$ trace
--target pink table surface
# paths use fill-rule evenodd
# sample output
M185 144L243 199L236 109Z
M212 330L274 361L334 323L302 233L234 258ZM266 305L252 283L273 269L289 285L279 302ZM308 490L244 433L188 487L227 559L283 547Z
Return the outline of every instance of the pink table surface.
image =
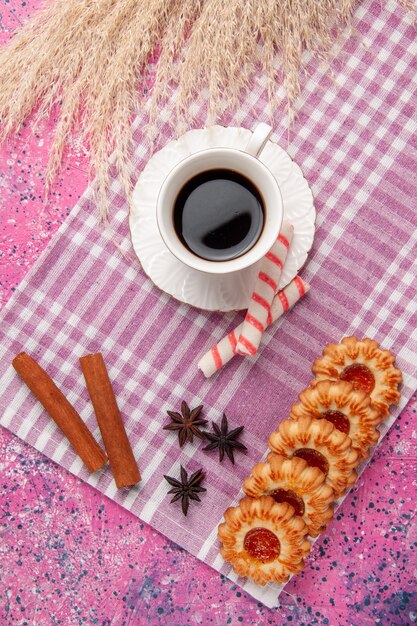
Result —
M290 585L279 609L267 609L239 590L236 586L87 485L78 480L9 433L0 428L0 556L0 625L98 624L105 625L168 624L182 626L190 624L308 624L399 625L417 623L417 530L415 504L417 497L417 397L413 398L381 445L366 472L348 498L324 536L316 544L311 558L322 575L320 589L311 587L307 578ZM64 169L47 204L43 199L43 185L48 148L53 124L48 121L35 137L26 129L0 149L0 287L2 307L83 192L86 185L86 162L80 150L75 147L66 154ZM4 42L40 2L0 1L0 43Z

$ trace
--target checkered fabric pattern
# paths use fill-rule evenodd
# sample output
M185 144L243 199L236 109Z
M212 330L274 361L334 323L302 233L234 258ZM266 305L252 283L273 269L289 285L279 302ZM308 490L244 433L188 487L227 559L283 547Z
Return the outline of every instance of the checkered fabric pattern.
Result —
M241 313L220 314L197 311L160 292L143 273L132 251L128 232L127 207L116 178L112 184L112 228L98 228L91 192L87 191L4 310L1 319L0 370L1 423L37 449L137 515L196 556L235 579L219 557L215 531L225 509L238 499L243 479L265 452L268 435L287 414L298 393L311 381L311 364L325 344L349 334L373 337L395 353L404 374L402 402L383 427L384 434L415 389L417 381L417 181L417 39L413 21L396 2L366 1L356 10L353 34L347 31L335 47L331 70L311 62L295 122L289 132L283 108L275 115L273 140L289 150L313 188L318 216L316 241L302 275L311 285L311 293L274 326L267 329L261 349L254 359L236 358L214 378L206 381L196 365L201 354L244 319ZM100 437L77 358L97 350L103 353L143 479L138 487L118 492L108 469L91 476L11 368L11 360L21 349L34 356L45 367L100 441ZM162 430L168 409L178 409L183 398L193 406L204 404L204 417L218 422L225 410L231 428L243 424L247 454L237 454L235 467L226 460L221 467L216 454L202 452L202 443L188 444L180 451L175 435ZM164 474L178 475L180 463L191 472L202 466L206 472L207 493L184 519L178 505L170 505ZM257 120L268 121L266 85L260 78L236 116L225 115L221 123L253 127ZM151 152L142 131L146 113L135 121L135 168L139 174ZM269 606L276 605L280 589L274 585L263 589L238 580L248 592ZM172 137L168 127L172 103L160 114L160 147ZM196 125L201 124L207 107L204 94L195 106Z

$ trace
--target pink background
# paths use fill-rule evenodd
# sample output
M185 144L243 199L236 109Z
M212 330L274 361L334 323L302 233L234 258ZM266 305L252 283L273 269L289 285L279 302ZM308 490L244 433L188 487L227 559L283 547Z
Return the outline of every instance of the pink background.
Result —
M0 494L1 537L0 586L0 625L91 624L169 624L181 626L188 624L355 624L417 624L417 526L415 522L415 503L417 499L417 398L414 398L383 442L357 486L349 496L325 535L315 545L311 558L316 574L314 582L301 576L287 587L280 609L266 609L217 573L176 546L136 518L80 481L4 430L0 430L1 487ZM63 172L54 189L48 204L43 201L43 185L48 148L53 125L53 121L45 124L36 137L26 129L0 149L0 291L2 307L86 187L86 162L81 150L74 145L66 156ZM0 0L0 43L5 41L40 2L10 2Z

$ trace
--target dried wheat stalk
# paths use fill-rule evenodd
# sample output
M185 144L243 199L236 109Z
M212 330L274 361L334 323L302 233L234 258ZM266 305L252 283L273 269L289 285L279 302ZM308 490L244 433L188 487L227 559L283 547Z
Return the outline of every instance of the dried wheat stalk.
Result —
M173 84L178 86L176 119L187 116L188 107L204 88L209 90L209 119L215 121L225 100L232 109L237 109L242 94L250 85L255 69L261 67L268 78L270 100L274 99L277 82L283 79L289 103L293 103L300 91L299 75L302 64L302 52L307 49L319 56L327 51L335 37L332 29L346 24L358 0L59 0L52 0L29 21L0 52L0 141L18 129L34 110L37 120L49 115L56 106L58 119L48 166L47 185L51 184L60 168L64 149L72 132L76 131L90 153L91 175L96 175L96 187L102 219L107 216L108 156L114 149L116 163L124 189L128 192L131 186L129 163L132 118L146 98L143 92L149 60L158 46L161 51L158 62L151 111L155 112L168 99ZM282 62L277 70L276 54Z

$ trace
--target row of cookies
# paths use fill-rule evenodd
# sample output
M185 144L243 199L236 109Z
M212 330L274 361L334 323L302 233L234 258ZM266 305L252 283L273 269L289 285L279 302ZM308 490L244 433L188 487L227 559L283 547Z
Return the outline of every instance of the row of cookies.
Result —
M236 507L230 507L224 514L225 522L220 525L218 533L223 558L231 563L236 573L259 584L286 582L291 574L298 573L304 566L304 559L309 553L311 545L310 537L316 538L326 527L333 515L334 502L353 485L357 477L356 468L369 454L370 448L377 443L379 436L378 426L389 413L389 406L398 402L400 396L398 388L402 378L400 370L394 367L395 358L389 351L380 349L376 340L346 337L338 344L329 344L324 350L322 356L313 363L312 371L315 377L310 386L300 393L298 402L292 406L289 417L281 422L277 430L270 435L268 460L254 466L251 476L245 480L243 488L246 495Z

